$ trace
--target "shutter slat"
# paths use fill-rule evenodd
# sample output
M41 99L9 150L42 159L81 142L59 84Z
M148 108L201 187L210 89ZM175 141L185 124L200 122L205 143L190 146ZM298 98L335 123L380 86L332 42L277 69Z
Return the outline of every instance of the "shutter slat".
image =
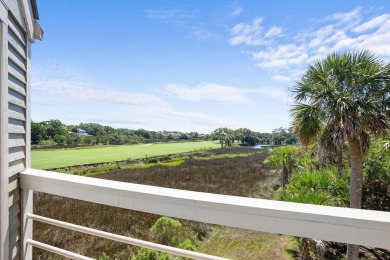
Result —
M11 177L16 174L21 172L21 171L25 170L25 168L24 159L22 158L11 162L9 162L9 176Z
M18 93L10 89L9 88L8 95L9 93L8 98L9 103L13 104L14 105L18 106L22 108L26 108L25 99L25 97Z
M9 163L20 160L25 158L25 154L24 147L22 146L18 147L15 147L9 148L8 161Z
M12 118L20 120L25 121L25 110L22 108L9 103L8 106L8 114L9 118Z
M22 139L10 139L8 142L8 147L12 148L13 147L23 146L25 145L25 141L24 138L20 138Z
M24 31L24 30L10 15L9 17L9 21L8 25L9 27L12 31L23 44L26 45L26 37Z
M24 126L16 125L14 125L10 124L8 128L9 133L21 134L25 134L26 133L25 128Z
M15 189L19 188L20 184L19 179L18 180L17 176L13 176L9 177L9 192L13 192Z
M14 77L24 84L26 84L26 79L25 75L21 74L20 71L16 70L18 69L14 67L16 66L8 66L8 72Z
M17 65L19 68L25 72L26 72L26 66L24 62L20 60L17 56L17 53L12 50L14 49L10 48L9 49L9 53L8 51L10 61Z
M14 50L19 53L20 57L21 55L25 60L26 56L26 52L24 46L17 40L16 39L13 33L9 33L9 35L8 39L9 43Z
M15 203L19 203L20 197L20 190L16 189L13 190L13 191L8 194L10 194L9 197L9 207L10 207Z

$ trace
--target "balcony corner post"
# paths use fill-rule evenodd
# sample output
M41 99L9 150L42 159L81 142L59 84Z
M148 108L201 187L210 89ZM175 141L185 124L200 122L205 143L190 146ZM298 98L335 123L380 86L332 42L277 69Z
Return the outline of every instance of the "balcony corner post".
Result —
M33 191L24 189L22 189L21 205L22 207L21 211L22 215L21 219L22 221L22 248L21 252L22 256L21 259L26 260L31 260L32 258L32 246L30 246L25 242L29 239L32 239L32 220L28 219L27 215L28 213L32 213L33 209Z

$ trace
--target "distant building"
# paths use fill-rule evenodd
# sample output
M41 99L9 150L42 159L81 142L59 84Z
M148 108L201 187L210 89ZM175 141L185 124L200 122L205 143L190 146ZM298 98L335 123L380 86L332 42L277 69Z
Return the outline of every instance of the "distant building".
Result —
M81 136L90 136L85 130L78 128L77 131L78 131L78 135Z

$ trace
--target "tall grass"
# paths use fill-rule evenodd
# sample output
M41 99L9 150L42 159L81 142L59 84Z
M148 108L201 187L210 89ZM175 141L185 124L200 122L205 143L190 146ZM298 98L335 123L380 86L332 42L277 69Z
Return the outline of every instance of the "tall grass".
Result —
M271 198L278 181L276 175L266 173L263 163L266 156L266 150L246 157L237 157L206 160L189 159L174 167L167 167L160 165L148 168L138 169L119 169L107 174L95 175L96 178L136 183L188 190L240 196L244 196L264 198ZM64 221L114 233L146 240L153 240L149 230L160 216L86 202L40 193L34 193L34 212L37 214ZM138 248L55 227L40 223L34 223L34 239L78 253L97 258L104 253L110 256L115 256L121 259L131 259L131 256L136 254ZM210 230L210 225L180 219L183 227L198 235L198 239L204 239ZM34 249L34 259L61 259L51 254ZM249 152L245 149L237 148L236 149L216 150L213 154ZM250 250L262 250L260 246ZM270 247L269 251L271 256L274 249ZM223 254L217 250L217 254Z

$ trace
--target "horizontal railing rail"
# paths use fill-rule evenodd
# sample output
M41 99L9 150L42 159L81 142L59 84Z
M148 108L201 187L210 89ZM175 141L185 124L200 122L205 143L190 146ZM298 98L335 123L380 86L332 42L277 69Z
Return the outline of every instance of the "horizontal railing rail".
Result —
M390 212L385 212L304 204L249 198L214 194L173 189L93 178L31 169L26 169L20 176L22 188L85 201L172 217L215 224L266 232L326 240L331 241L375 247L386 249L390 249Z
M196 252L186 250L159 244L141 240L128 237L107 232L95 229L60 221L54 219L48 218L33 214L27 214L27 218L36 221L60 227L100 237L127 244L154 250L167 253L174 255L193 259L202 260L228 260L228 259ZM82 258L85 259L92 259L90 258ZM41 247L42 249L42 242Z
M91 258L62 249L37 241L31 239L27 239L26 242L26 244L40 249L54 253L58 255L66 257L67 259L78 260L93 260L95 259Z

